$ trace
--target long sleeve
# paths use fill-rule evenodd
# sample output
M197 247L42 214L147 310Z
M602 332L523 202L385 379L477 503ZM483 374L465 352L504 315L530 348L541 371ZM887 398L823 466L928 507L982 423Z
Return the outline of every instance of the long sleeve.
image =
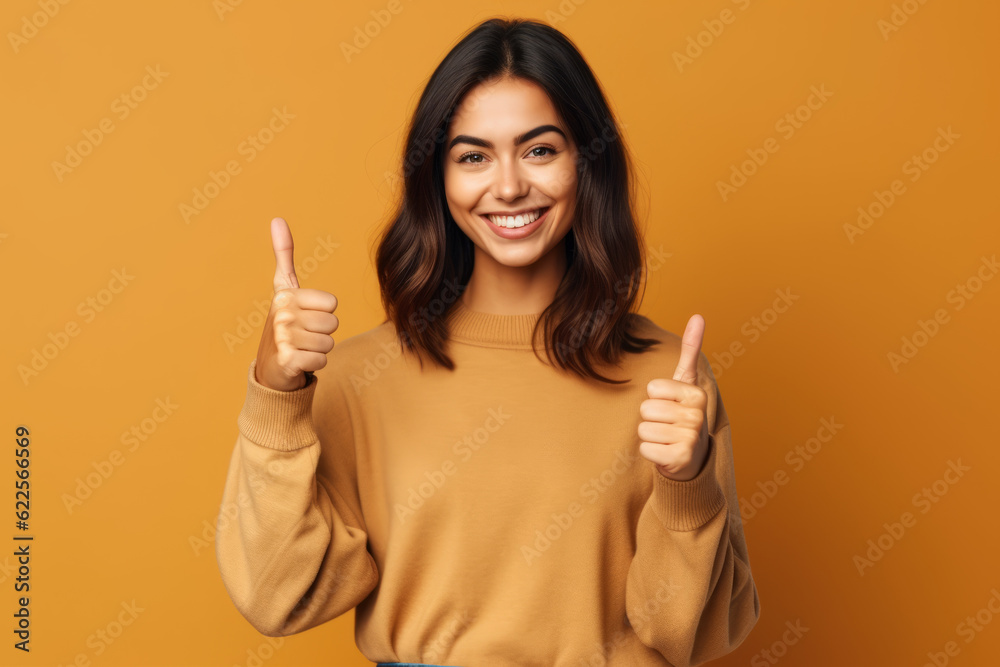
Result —
M704 354L699 355L699 383L709 396L706 414L710 437L710 452L698 476L688 481L672 481L653 469L653 489L640 514L636 530L636 550L627 574L626 613L630 624L642 643L659 652L673 667L686 667L701 664L731 652L744 640L759 619L759 597L752 575L740 516L735 478L730 425L717 385Z
M264 636L284 636L308 630L353 608L373 590L379 579L376 563L366 549L367 535L353 485L343 482L357 475L351 466L355 446L349 413L342 389L333 377L315 375L301 390L279 391L263 386L255 379L255 359L250 365L246 398L237 421L238 433L225 482L216 533L216 556L224 585L239 612ZM338 450L338 485L316 473L322 447L311 414L314 397L322 409L323 419L337 440L323 445Z

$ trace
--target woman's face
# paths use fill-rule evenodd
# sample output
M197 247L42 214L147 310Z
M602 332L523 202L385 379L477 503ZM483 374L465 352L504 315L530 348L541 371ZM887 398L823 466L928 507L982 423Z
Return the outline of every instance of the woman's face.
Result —
M452 216L462 230L478 248L477 263L483 252L499 264L514 267L531 265L547 255L559 244L572 225L575 209L577 151L569 132L546 93L535 83L521 79L503 79L481 84L467 94L453 116L445 146L444 179L447 203ZM492 217L513 214L514 219Z

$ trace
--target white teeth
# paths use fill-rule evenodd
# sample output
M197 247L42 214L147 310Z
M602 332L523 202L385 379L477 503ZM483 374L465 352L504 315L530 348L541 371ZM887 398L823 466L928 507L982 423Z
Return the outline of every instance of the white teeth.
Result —
M523 214L515 216L503 216L491 215L487 216L495 225L507 228L518 228L537 220L542 209L536 209L536 210Z

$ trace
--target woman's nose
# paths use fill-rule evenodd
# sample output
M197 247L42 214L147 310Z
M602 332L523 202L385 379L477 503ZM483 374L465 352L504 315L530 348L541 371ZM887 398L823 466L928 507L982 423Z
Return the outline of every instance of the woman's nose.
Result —
M528 184L524 174L516 161L501 161L496 173L493 195L498 199L505 200L514 200L527 193Z

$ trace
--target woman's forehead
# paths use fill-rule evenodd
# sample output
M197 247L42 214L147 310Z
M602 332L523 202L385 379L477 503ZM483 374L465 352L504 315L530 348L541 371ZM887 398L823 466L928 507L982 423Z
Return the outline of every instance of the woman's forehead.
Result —
M457 108L449 129L449 140L460 133L485 138L496 138L505 142L540 125L552 125L562 128L563 124L551 100L541 87L529 81L508 79L498 82L480 84L468 93Z

